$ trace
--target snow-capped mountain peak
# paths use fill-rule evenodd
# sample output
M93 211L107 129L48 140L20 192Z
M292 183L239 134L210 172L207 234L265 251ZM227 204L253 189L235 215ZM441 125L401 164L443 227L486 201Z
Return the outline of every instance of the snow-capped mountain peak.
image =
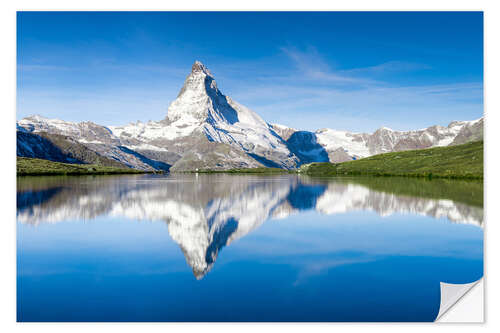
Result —
M178 125L195 123L199 123L205 120L208 116L207 109L210 103L210 99L208 90L213 90L212 95L217 95L218 90L215 81L208 70L201 62L197 61L192 65L192 70L187 77L177 97L171 104L168 109L167 118L172 123L180 121Z
M211 72L209 70L204 64L197 60L196 60L192 66L192 72L202 72L206 74L207 75L212 76Z
M473 121L454 121L447 127L435 126L413 131L398 131L383 127L372 133L354 133L326 128L313 132L296 129L281 125L267 123L258 114L223 94L218 88L213 74L203 63L195 60L177 97L170 105L165 119L159 121L137 122L122 126L103 126L90 122L77 123L34 116L25 118L17 122L18 131L36 133L58 134L70 137L102 155L134 167L148 165L156 169L160 165L178 171L200 168L221 169L265 166L292 169L304 163L329 161L335 163L361 158L380 153L458 144L482 139L483 118Z
M187 77L181 90L177 97L168 108L167 122L171 128L184 129L175 131L187 135L196 130L201 131L209 141L231 145L247 153L260 156L267 155L261 160L270 160L270 164L274 166L294 167L297 163L296 159L288 149L283 141L258 114L234 101L229 97L224 95L218 88L214 77L208 68L197 60L193 65L191 71Z

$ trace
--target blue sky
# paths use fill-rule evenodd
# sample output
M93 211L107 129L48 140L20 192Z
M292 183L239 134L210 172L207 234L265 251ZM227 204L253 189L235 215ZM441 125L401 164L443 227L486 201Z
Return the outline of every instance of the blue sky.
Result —
M255 111L267 121L309 130L327 127L355 131L372 131L381 126L402 130L422 128L435 124L446 125L451 121L477 119L483 115L483 15L479 12L335 12L209 13L115 12L19 12L17 18L17 119L33 114L73 121L92 121L105 125L120 125L135 121L159 120L165 117L168 106L178 93L194 61L199 59L212 71L222 92Z

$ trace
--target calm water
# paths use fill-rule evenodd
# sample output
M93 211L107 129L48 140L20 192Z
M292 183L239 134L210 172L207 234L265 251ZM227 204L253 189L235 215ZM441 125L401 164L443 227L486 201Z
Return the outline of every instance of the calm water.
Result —
M50 177L18 178L17 207L17 313L18 321L433 321L439 312L440 296L439 282L466 283L478 280L483 274L483 183L469 182L386 178L316 179L296 176L182 175L158 176L136 176Z

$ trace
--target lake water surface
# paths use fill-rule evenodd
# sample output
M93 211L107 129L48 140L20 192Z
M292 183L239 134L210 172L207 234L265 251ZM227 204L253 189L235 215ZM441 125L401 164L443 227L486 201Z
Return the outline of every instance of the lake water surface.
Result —
M157 175L54 177L18 177L17 205L17 321L433 321L438 314L440 301L440 282L469 283L483 277L483 184L476 182L387 178L343 178L317 179L294 175L262 176L217 174L213 175Z

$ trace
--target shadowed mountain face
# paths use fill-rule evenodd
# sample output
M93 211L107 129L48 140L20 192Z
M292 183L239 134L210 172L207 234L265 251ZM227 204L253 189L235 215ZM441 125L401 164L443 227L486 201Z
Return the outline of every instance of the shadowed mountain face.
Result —
M296 131L290 136L286 142L290 150L300 159L303 164L314 162L328 162L329 158L328 154L323 146L322 146L317 142L317 138L315 133L306 131Z
M33 158L39 158L58 162L84 164L97 164L107 166L122 168L127 168L126 164L121 163L114 159L108 158L103 156L72 138L57 134L52 134L41 132L36 134L24 131L17 131L17 156Z
M41 158L53 161L72 163L81 163L83 162L64 152L63 150L48 139L40 135L33 134L28 132L18 131L17 134L17 156L37 158Z
M17 156L22 157L46 159L52 161L65 163L88 164L96 164L106 166L121 168L134 168L142 170L168 170L170 166L165 163L149 159L142 155L125 147L115 146L112 148L106 148L101 144L96 145L92 144L85 145L79 142L75 138L57 134L51 134L44 132L33 133L21 130L17 130Z
M35 225L42 223L54 223L76 219L91 220L101 216L118 216L136 220L162 221L167 225L170 236L179 245L196 278L201 279L210 271L222 249L256 229L268 220L284 218L302 211L313 210L323 214L339 214L355 211L373 211L384 217L395 213L417 214L438 218L444 218L457 223L468 223L481 226L483 221L482 184L471 182L461 182L388 179L382 181L347 179L321 180L291 175L272 176L268 177L222 175L187 175L163 176L152 175L99 177L18 177L17 202L17 218L19 222ZM463 197L455 193L467 193Z
M18 156L44 158L65 162L67 157L74 158L70 153L60 157L51 147L51 153L47 154L47 145L35 137L29 137L28 133L38 135L65 136L65 148L78 155L76 160L81 161L82 155L94 161L97 156L108 163L116 163L140 170L154 170L191 171L198 169L226 170L236 168L273 167L292 169L309 162L344 162L381 153L459 144L483 139L483 118L473 121L454 121L446 127L435 126L413 131L396 131L383 127L372 133L354 133L326 128L311 132L268 123L255 112L231 99L219 90L214 77L207 67L197 61L193 65L177 97L170 105L164 120L132 123L122 126L103 126L89 121L76 123L36 116L27 117L17 122L18 138Z

